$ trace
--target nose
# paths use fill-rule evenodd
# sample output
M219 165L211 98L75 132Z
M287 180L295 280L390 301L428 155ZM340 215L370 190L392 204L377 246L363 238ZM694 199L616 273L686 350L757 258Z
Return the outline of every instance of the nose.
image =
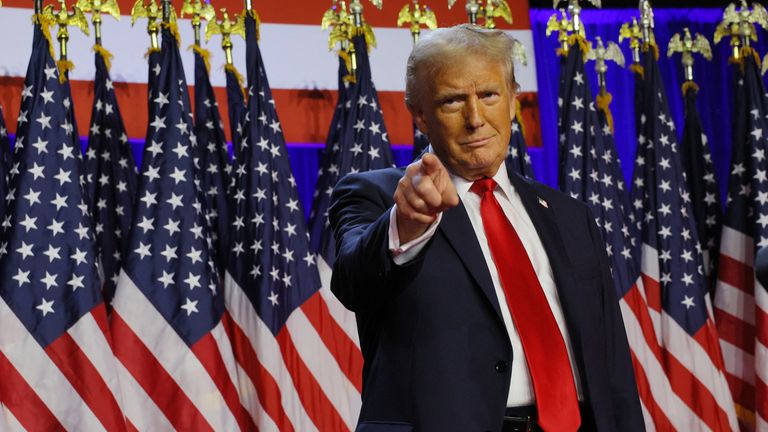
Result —
M481 108L478 97L474 95L470 96L467 101L465 105L465 117L466 125L467 129L478 129L484 125L484 119L481 110Z

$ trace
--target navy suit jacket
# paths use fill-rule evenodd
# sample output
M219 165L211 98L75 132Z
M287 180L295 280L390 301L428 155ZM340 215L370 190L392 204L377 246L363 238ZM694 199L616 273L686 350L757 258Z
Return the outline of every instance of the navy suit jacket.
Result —
M388 248L389 216L396 187L405 170L392 168L345 176L333 191L329 216L337 241L337 258L333 267L332 290L342 303L356 314L364 363L362 405L357 431L501 431L510 383L510 364L515 360L486 263L463 204L445 211L436 233L415 259L402 266L395 265ZM644 426L625 332L603 242L588 206L543 185L511 173L510 180L520 196L549 257L572 344L587 410L591 410L594 424L585 424L582 430L613 431L643 431Z

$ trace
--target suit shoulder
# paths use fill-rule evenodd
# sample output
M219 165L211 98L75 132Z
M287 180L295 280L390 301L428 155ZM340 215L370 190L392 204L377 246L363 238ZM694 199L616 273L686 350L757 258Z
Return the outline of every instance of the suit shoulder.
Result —
M364 172L348 174L341 178L337 184L336 188L371 188L387 190L393 190L404 173L404 168L386 168L382 169L374 170Z

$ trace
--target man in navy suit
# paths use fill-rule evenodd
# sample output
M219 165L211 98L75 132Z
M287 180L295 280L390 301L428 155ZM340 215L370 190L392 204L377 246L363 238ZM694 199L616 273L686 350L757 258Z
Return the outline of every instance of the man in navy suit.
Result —
M626 338L603 241L587 206L545 186L515 175L505 165L517 90L511 56L513 42L504 32L468 25L436 30L420 40L408 60L406 102L419 129L429 137L432 146L422 158L403 169L387 169L346 176L334 190L329 216L339 246L332 279L332 292L356 315L365 364L362 409L357 430L364 431L641 431L644 427Z

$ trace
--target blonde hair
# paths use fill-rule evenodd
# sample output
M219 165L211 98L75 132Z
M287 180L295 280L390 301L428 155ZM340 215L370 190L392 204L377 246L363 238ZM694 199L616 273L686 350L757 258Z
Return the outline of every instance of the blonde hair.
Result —
M515 80L513 60L512 54L515 40L502 30L490 29L471 24L461 24L453 27L437 29L420 38L414 47L408 59L406 71L406 80L405 101L407 105L412 106L417 102L417 81L420 76L430 76L451 60L469 55L478 55L497 62L501 64L505 72L510 90L517 93L519 86Z

